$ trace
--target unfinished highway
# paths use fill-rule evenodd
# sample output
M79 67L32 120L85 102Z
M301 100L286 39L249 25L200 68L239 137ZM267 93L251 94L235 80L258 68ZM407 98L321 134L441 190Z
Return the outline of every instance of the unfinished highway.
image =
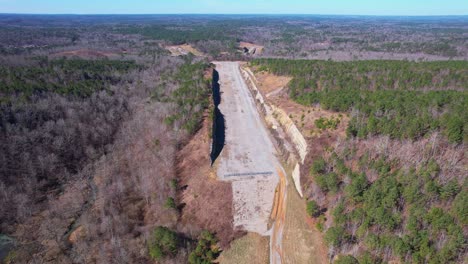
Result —
M242 76L237 62L215 62L219 77L221 96L221 102L219 108L225 119L225 145L217 162L217 174L219 179L232 182L234 213L234 227L244 230L270 236L270 263L281 263L282 254L281 247L283 223L284 216L276 215L271 230L268 225L273 214L284 213L283 209L274 208L275 191L280 181L280 175L284 181L284 171L277 157L277 152L263 121L257 110L254 99ZM282 193L277 200L281 207L284 205L285 193ZM285 192L286 188L278 188L278 192Z

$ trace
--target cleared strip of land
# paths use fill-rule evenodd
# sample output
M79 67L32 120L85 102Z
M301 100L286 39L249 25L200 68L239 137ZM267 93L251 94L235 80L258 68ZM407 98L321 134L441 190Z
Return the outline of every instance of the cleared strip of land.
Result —
M277 153L266 128L258 112L253 98L239 70L239 62L215 62L220 79L221 101L219 108L225 118L226 130L225 146L219 158L217 173L219 179L232 182L234 211L234 226L247 231L254 232L264 235L270 235L271 233L268 227L275 197L275 193L280 177L279 173L283 171L280 163L276 157ZM280 251L281 245L281 235L271 245L275 249L271 249L270 262L275 263L281 263ZM274 225L273 232L278 228Z

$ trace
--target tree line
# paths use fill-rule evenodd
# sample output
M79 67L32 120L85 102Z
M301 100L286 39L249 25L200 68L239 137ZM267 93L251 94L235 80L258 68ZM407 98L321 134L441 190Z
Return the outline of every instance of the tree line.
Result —
M145 66L136 64L135 61L111 60L95 60L69 59L63 58L50 60L46 57L36 57L29 65L11 66L6 65L0 66L0 91L4 96L4 101L10 94L20 94L26 97L36 94L47 92L51 92L64 95L71 95L81 97L87 97L97 91L111 88L109 86L128 81L131 84L131 79L125 80L124 75L134 70L141 70Z
M465 110L468 106L468 61L422 62L398 61L359 61L345 62L269 59L253 60L252 65L257 66L259 70L267 70L275 74L292 76L293 80L289 84L289 94L292 99L304 105L319 104L325 109L343 112L350 112L352 117L347 131L350 136L363 137L380 134L389 135L393 138L404 139L417 139L437 130L442 130L451 142L457 143L468 140L468 115Z

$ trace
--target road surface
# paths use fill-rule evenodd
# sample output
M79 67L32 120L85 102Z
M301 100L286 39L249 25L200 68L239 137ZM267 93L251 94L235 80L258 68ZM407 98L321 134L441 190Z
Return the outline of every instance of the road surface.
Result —
M234 226L250 232L256 232L263 235L270 235L270 263L281 263L281 248L284 212L284 205L285 193L280 194L274 212L276 221L269 230L268 228L275 198L275 191L280 181L280 175L283 183L285 180L284 171L276 156L277 152L263 121L258 112L253 98L242 76L237 62L215 62L216 69L219 73L219 77L221 96L221 101L219 108L225 119L226 131L225 145L217 164L217 174L220 180L232 181L234 213ZM279 194L287 189L278 187Z

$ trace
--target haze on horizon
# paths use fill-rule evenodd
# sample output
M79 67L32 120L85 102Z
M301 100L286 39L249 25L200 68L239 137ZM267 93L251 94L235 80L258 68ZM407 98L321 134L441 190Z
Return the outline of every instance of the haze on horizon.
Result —
M88 0L75 1L45 0L40 1L32 0L0 0L0 13L49 14L309 14L332 15L366 15L389 16L425 16L468 15L468 1L454 0L439 1L435 0L385 0L377 2L372 0L320 0L316 1L300 0L295 1L277 0L239 0L234 2L226 0L177 0L167 1L157 0L153 1L139 0L121 0L117 1L107 0L96 1Z

